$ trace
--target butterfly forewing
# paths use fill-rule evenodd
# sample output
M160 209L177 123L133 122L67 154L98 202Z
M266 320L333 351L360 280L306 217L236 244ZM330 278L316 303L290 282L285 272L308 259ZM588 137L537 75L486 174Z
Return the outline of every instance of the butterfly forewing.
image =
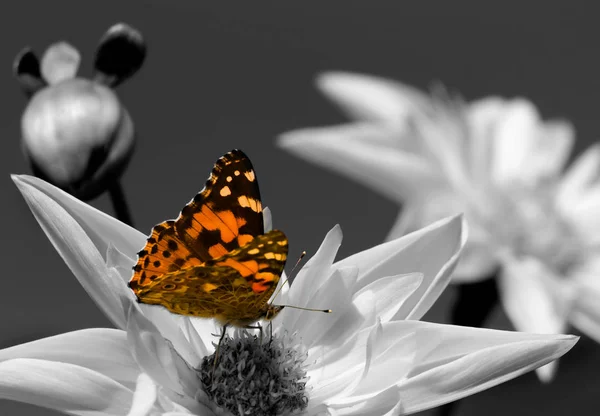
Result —
M175 228L182 241L204 261L216 258L224 255L232 250L242 246L256 236L264 233L262 206L259 190L254 169L250 161L244 153L238 150L227 153L217 161L204 189L199 193L185 206L175 224Z
M129 287L135 291L144 286L150 284L164 274L171 273L185 267L200 265L204 262L196 256L176 234L173 220L169 220L155 226L143 250L138 253L138 260L133 269L134 273L129 283Z
M220 257L252 240L256 236L264 233L262 206L258 185L253 167L247 156L241 150L232 150L217 161L205 186L183 209L177 219L166 221L154 227L145 247L138 254L138 260L129 286L134 290L149 283L164 274L173 272L185 267L200 265L207 261Z

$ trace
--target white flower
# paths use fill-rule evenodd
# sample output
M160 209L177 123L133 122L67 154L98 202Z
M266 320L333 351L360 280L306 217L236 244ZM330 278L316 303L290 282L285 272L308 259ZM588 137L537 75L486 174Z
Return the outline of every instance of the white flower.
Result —
M308 375L297 382L306 382L306 404L301 415L395 415L413 413L478 392L550 362L567 352L578 339L568 335L539 335L435 324L418 321L446 286L466 238L461 217L451 217L410 234L338 261L333 262L343 236L337 225L326 236L323 243L276 302L305 307L330 307L334 313L324 314L285 308L273 322L273 337L266 348L280 348L290 354L287 361L299 362L294 371ZM74 415L221 415L200 385L202 359L213 354L216 339L211 333L218 330L213 320L176 316L160 307L137 304L127 286L136 252L145 244L145 235L38 179L28 176L14 176L14 180L49 238L85 289L119 329L84 329L0 350L0 398L24 401ZM239 345L254 337L240 329L228 346ZM242 370L258 353L257 347L236 363ZM247 386L228 401L240 401L253 390ZM274 389L280 381L272 379ZM218 372L226 365L219 363Z
M403 209L389 235L391 239L438 219L459 212L465 213L470 225L470 238L453 278L457 282L473 281L487 277L500 268L499 285L502 303L517 330L540 333L563 333L569 322L600 342L600 215L600 147L592 146L563 173L574 139L573 127L563 120L543 121L535 107L527 100L491 97L467 103L438 89L429 96L397 82L379 78L346 73L328 73L318 78L318 87L356 121L339 126L305 129L284 134L277 142L280 146L304 158L350 177L403 205ZM548 366L539 375L544 379L551 377L554 366Z

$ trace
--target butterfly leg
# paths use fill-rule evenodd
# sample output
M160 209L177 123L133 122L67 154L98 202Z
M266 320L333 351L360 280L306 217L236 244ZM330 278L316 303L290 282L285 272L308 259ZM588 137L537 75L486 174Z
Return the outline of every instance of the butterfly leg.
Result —
M246 326L243 328L250 329L259 329L260 331L260 338L262 344L263 333L262 330L262 326L259 324L255 325L257 326Z
M213 363L213 368L212 375L214 379L214 374L216 367L218 359L219 352L220 346L225 335L228 324L224 324L223 326L222 333L219 340L218 344L216 348L215 355Z

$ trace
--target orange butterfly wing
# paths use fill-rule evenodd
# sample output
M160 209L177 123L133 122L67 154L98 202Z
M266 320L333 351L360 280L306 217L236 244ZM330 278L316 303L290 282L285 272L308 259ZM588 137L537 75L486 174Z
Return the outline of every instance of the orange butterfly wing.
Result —
M247 156L241 150L232 150L217 161L205 186L183 209L176 220L169 220L155 226L143 250L138 253L138 260L134 268L134 273L129 283L130 288L135 291L157 279L163 274L175 272L185 267L200 265L209 260L220 257L252 240L256 236L264 233L263 215L259 189L253 167Z
M253 167L246 155L237 149L221 157L216 163L204 189L184 207L177 219L166 221L154 227L143 250L138 253L138 260L129 284L140 302L164 306L172 312L191 316L214 317L222 321L240 325L260 319L266 311L268 301L278 283L286 261L288 245L287 237L280 231L273 231L265 235L259 189Z
M215 318L221 322L241 326L245 326L264 317L269 300L275 289L282 273L287 258L288 242L284 234L277 229L266 234L258 236L247 244L217 259L212 260L200 266L193 266L176 272L165 274L137 292L137 296L145 303L160 305L177 314L209 318Z

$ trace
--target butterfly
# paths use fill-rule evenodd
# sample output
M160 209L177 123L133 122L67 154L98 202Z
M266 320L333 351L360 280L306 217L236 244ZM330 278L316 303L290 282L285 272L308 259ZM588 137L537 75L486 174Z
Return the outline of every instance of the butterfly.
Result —
M154 227L144 247L138 254L138 259L128 286L132 289L140 303L163 306L173 313L196 317L213 318L225 326L249 327L251 323L261 320L272 320L285 306L268 303L270 298L278 284L285 265L288 251L288 240L283 232L278 230L264 232L263 209L255 171L248 157L241 150L232 150L216 162L204 188L182 209L177 219L163 222Z

